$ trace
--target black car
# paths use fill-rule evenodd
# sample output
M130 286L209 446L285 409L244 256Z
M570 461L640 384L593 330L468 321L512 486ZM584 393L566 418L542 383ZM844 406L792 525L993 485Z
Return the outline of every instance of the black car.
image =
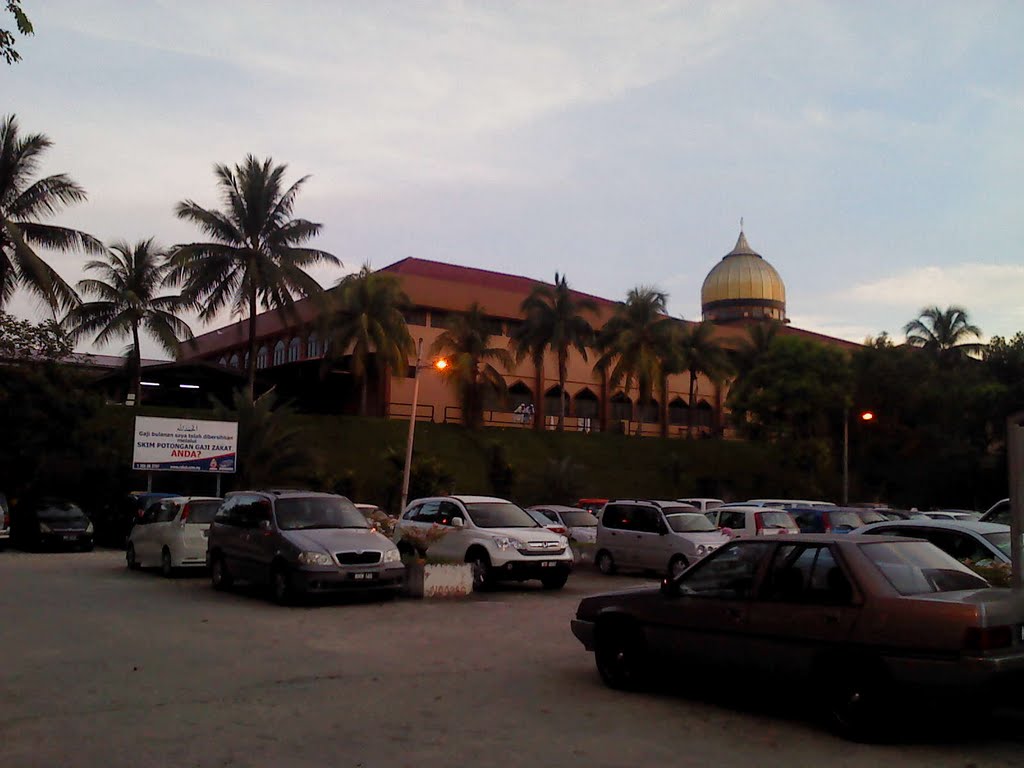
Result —
M67 500L55 499L41 499L37 501L26 500L19 504L12 519L12 538L15 544L22 549L71 548L86 551L92 550L94 529L91 521L77 505Z
M132 529L146 511L153 503L162 499L178 495L164 492L133 492L120 498L103 509L96 515L96 541L102 545L121 548L125 547Z

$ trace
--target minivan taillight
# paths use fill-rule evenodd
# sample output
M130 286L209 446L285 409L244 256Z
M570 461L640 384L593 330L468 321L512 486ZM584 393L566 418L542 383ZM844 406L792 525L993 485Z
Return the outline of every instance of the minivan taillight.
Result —
M966 630L964 638L964 649L970 651L987 651L1011 646L1013 642L1013 628L1011 626L983 627L971 627Z
M764 528L761 511L754 513L755 530L756 534L760 534Z
M181 512L180 523L183 524L187 523L188 518L190 513L190 504L186 504Z

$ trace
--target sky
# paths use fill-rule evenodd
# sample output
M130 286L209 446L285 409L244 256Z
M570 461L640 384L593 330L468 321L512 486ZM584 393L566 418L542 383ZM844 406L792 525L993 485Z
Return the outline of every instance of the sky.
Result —
M37 34L17 41L23 62L0 66L0 114L16 114L23 132L43 132L54 141L41 173L67 173L86 188L90 200L61 212L52 221L85 230L106 241L154 237L164 245L201 239L197 230L173 216L176 203L189 198L209 208L219 205L212 166L239 163L249 153L288 164L288 181L309 175L294 213L325 225L315 245L340 257L345 266L313 270L325 287L367 262L376 269L410 256L552 280L557 270L578 290L617 300L635 285L653 285L668 293L671 314L699 320L703 277L736 244L741 216L749 243L779 271L787 288L787 311L793 325L858 342L884 331L902 340L902 327L926 306L961 304L987 337L1024 331L1024 5L1019 2L670 2L661 0L489 1L172 0L23 0ZM51 254L48 261L70 281L81 279L84 256ZM46 312L22 294L11 306L17 315L42 318Z

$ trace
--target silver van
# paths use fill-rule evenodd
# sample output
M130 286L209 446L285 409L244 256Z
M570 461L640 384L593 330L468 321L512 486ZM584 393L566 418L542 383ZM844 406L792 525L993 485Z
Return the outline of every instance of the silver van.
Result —
M676 575L729 540L699 511L693 506L672 501L636 500L614 500L608 502L602 512L598 527L595 563L602 573L611 574L618 569L648 570Z

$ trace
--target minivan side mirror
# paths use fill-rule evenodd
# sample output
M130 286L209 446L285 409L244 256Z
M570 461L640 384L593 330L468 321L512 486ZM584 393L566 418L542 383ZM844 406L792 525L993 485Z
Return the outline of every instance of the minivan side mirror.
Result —
M463 518L459 516L456 516L451 519L451 526L455 528L461 528L465 526L465 522Z

